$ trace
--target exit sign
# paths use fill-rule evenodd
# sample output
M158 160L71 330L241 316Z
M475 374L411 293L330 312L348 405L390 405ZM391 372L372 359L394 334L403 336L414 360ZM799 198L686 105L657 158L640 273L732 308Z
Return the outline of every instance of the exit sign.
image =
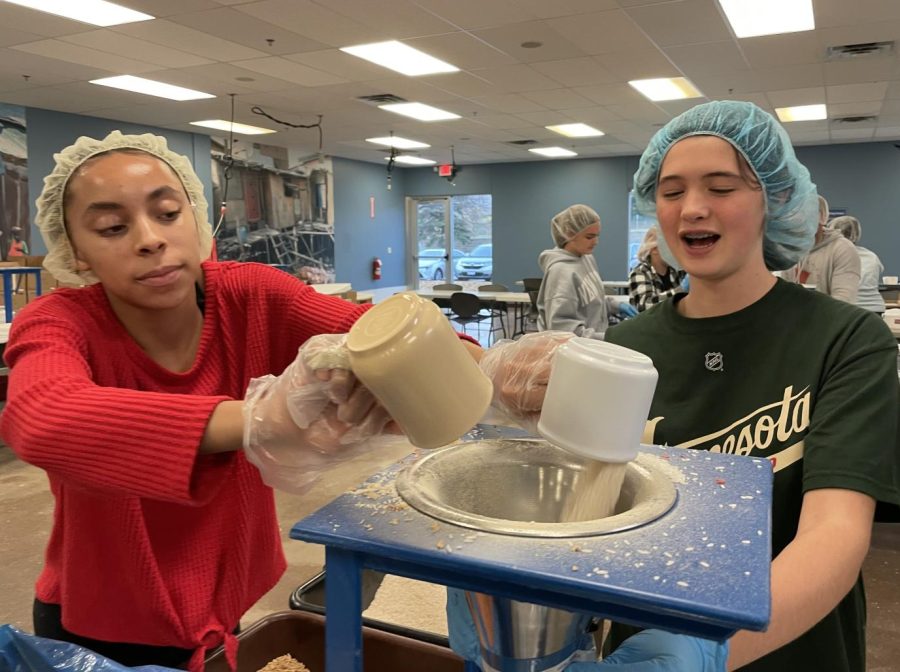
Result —
M438 175L441 177L453 177L453 172L454 166L451 164L442 164L438 166Z

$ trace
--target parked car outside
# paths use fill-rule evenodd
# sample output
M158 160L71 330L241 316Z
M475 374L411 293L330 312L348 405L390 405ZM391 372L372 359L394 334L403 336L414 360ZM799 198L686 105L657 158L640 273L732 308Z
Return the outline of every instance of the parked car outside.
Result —
M459 279L467 279L471 278L480 279L491 279L492 275L492 243L487 243L476 246L469 254L457 259L455 267L455 277Z
M446 250L438 248L420 250L418 254L418 273L420 279L433 280L443 280L445 271L445 260ZM466 254L459 250L453 250L453 261L462 257Z

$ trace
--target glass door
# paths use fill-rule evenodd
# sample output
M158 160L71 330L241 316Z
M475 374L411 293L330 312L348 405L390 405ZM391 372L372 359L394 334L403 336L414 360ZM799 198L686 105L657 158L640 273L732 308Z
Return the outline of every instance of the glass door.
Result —
M451 281L453 268L456 261L452 241L453 229L449 197L435 197L419 198L407 198L408 244L407 248L410 252L408 275L414 288L426 288Z

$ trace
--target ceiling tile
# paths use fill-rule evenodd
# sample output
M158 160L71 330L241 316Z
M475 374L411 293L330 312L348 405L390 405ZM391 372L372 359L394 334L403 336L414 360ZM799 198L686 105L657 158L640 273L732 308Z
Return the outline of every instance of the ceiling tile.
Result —
M490 127L503 130L510 129L514 129L533 126L532 122L527 121L517 116L509 114L480 114L473 120Z
M605 85L586 87L575 87L576 92L592 101L601 105L610 105L635 103L647 100L639 93L628 84L618 83Z
M874 128L864 128L862 129L832 129L830 132L830 136L832 140L856 140L871 139L874 134Z
M888 82L869 82L871 83L850 84L830 86L826 86L827 101L830 104L843 103L848 103L856 101L880 101L884 99L888 86Z
M697 75L711 75L736 72L749 69L748 65L740 51L732 40L679 46L666 48L665 52L676 66L689 77Z
M886 99L900 99L900 80L895 80L890 82L885 96Z
M776 91L767 91L765 94L773 108L781 107L800 106L826 103L825 87L811 87L799 89L791 89Z
M827 133L829 128L829 120L816 120L814 121L805 121L791 122L782 124L791 137L798 134Z
M330 46L339 47L390 39L392 34L376 26L368 26L331 11L327 7L308 0L264 0L236 6L236 11L305 37Z
M889 100L885 100L882 104L880 111L882 117L889 115L900 115L900 100L894 99Z
M900 4L889 0L856 0L852 3L848 3L843 0L815 0L815 16L817 26L827 27L839 25L849 25L871 21L873 17L877 16L887 20L893 19L900 20Z
M259 73L264 74L305 86L318 86L343 83L345 80L335 75L301 65L282 57L268 57L235 62L234 66Z
M13 49L0 49L0 73L20 83L16 88L26 89L57 84L72 81L93 79L108 76L109 72L104 70L79 64L66 62Z
M341 78L346 81L361 81L382 78L391 71L368 61L351 55L336 49L329 49L316 51L303 52L295 54L286 54L282 57L320 71L326 72Z
M261 20L244 11L228 8L177 15L169 18L173 22L208 33L213 36L258 50L270 55L276 55L324 49L331 45L309 38L278 25ZM260 3L239 6L243 10L248 10ZM240 57L234 60L245 60ZM267 40L274 40L271 44Z
M636 51L626 51L601 54L594 57L603 67L623 81L628 81L638 79L657 78L682 76L684 73L675 66L664 53L654 48L650 50Z
M110 72L121 74L130 74L137 75L157 68L154 65L65 42L54 39L18 45L12 49L62 61L96 68Z
M751 66L757 68L766 68L779 66L814 63L822 61L825 56L825 49L819 43L814 33L793 33L789 34L747 38L736 41Z
M593 58L589 57L569 59L535 63L531 63L531 67L547 76L568 87L581 86L588 86L611 83L617 81L617 77L608 71Z
M667 47L732 39L732 35L725 21L712 0L684 0L680 2L672 2L628 8L627 13L640 28L660 47Z
M619 105L606 105L607 109L625 119L636 122L651 122L664 123L668 121L672 116L649 101Z
M575 108L590 107L591 101L570 89L555 89L553 90L526 92L522 93L523 97L538 103L551 110L562 110Z
M595 105L591 107L573 108L564 110L566 114L574 120L582 123L586 123L606 132L604 125L606 121L620 121L621 117L617 114L600 105Z
M544 0L516 0L517 7L538 17L543 19L596 12L602 10L609 10L618 9L617 0L555 0L551 2Z
M171 15L218 8L219 4L213 0L127 0L127 2L119 4L126 4L129 8L149 14L155 17L163 17Z
M825 83L822 71L823 66L819 64L785 66L777 68L767 68L754 71L758 78L759 90L779 90L820 86Z
M828 111L829 117L833 119L848 116L859 116L876 115L881 111L882 101L872 101L870 102L856 102L840 104L828 105Z
M900 139L900 126L888 126L886 127L880 127L875 130L874 137L881 139Z
M513 94L495 94L495 95L476 97L473 100L491 110L498 112L512 114L518 114L524 112L531 112L545 109L544 107L519 95Z
M547 20L548 24L557 32L579 47L586 54L599 54L628 51L652 50L656 47L624 11L616 10L592 13Z
M482 77L493 83L497 92L518 93L525 91L559 88L559 82L545 76L529 65L518 64L512 65L495 67L477 71L478 76Z
M481 0L454 0L450 3L446 0L417 0L417 4L426 8L447 21L463 29L470 30L513 23L517 21L527 21L537 19L537 15L532 15L526 7L520 6L516 0L492 0L488 2Z
M497 91L495 84L479 76L482 70L472 74L465 72L449 73L432 76L428 78L427 83L434 88L459 96L469 98L491 94Z
M6 30L20 30L25 34L31 33L43 37L54 37L81 32L85 30L86 24L5 2L0 2L0 23Z
M538 126L554 125L562 123L570 123L570 120L564 117L560 112L556 111L545 110L541 111L519 113L517 116ZM545 134L541 134L547 137L556 137L560 138L560 143L564 142L563 137L552 132Z
M825 62L823 66L824 74L824 83L829 85L853 84L867 82L891 80L896 64L895 60L890 58L870 58L861 60Z
M512 56L522 63L526 63L575 58L586 54L579 47L556 31L545 21L532 21L511 24L493 28L474 31L474 35L488 44ZM536 48L525 48L521 45L528 42L536 42L541 44Z
M214 61L193 54L139 39L132 36L108 30L97 30L58 38L61 40L73 44L95 49L112 54L127 53L131 58L165 68L189 67L208 64Z
M348 21L358 24L369 30L381 33L390 39L403 39L450 32L458 29L455 25L408 0L379 0L375 2L368 0L327 0L327 2L305 2L299 3L295 0L290 0L290 11L301 14L304 20L309 20L309 28L302 33L320 39L341 41L345 37L331 25L336 22L344 23ZM349 46L344 41L340 46ZM315 14L311 14L311 9L315 10Z
M440 35L436 35L403 41L408 45L421 50L435 57L450 63L461 69L468 70L480 69L504 65L513 64L517 61L513 56L476 38L471 34L459 31Z
M823 56L827 47L882 41L891 41L900 39L900 20L876 19L880 14L872 14L873 21L860 24L850 24L833 27L821 26L814 33L814 37L820 48Z
M134 37L156 44L190 53L216 61L244 60L267 56L266 52L244 46L168 20L158 19L157 20L120 25L112 28L115 32Z

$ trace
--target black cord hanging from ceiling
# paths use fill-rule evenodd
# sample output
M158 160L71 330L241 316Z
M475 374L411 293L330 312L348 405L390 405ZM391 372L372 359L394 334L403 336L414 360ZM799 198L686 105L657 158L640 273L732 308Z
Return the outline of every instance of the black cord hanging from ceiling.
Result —
M322 154L323 148L323 130L322 123L323 115L319 114L317 123L311 124L297 124L278 119L267 113L260 106L254 106L250 108L253 113L267 118L274 122L290 128L310 129L314 128L318 130L319 140L318 152Z

